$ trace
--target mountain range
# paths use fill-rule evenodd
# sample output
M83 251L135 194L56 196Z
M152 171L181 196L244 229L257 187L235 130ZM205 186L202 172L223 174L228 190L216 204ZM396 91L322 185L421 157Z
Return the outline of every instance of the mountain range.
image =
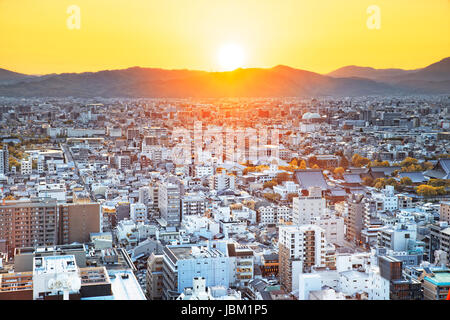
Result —
M189 70L171 70L135 67L119 70L108 70L96 72L52 74L38 76L28 75L0 69L0 96L17 97L169 97L177 98L184 97L271 97L294 96L351 96L374 95L431 94L450 94L450 57L423 68L414 70L392 69L376 69L368 67L347 66L326 74L321 74L280 65L272 68L248 68L225 72L212 72Z

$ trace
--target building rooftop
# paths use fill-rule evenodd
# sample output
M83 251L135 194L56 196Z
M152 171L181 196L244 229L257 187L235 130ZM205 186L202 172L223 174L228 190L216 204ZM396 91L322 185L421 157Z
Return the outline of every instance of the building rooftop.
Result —
M424 277L424 280L428 281L437 286L450 286L450 271L433 271L433 275L435 276L428 276Z

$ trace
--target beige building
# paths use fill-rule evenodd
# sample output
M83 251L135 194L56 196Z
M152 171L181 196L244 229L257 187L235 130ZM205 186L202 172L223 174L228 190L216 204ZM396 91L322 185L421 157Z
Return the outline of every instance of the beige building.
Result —
M449 224L450 222L450 201L445 201L440 203L440 221L447 221Z
M60 233L59 244L69 244L75 242L82 243L90 241L90 234L100 232L100 205L97 203L78 203L76 204L65 204L59 205Z
M162 298L163 281L162 277L163 275L162 271L163 265L163 255L156 255L152 253L147 262L146 287L146 295L149 300L161 300Z
M58 244L69 244L75 242L83 243L89 241L90 233L95 233L100 232L100 211L99 204L95 203L86 203L58 204L56 199L48 198L34 198L25 200L17 200L5 201L5 205L0 205L0 240L5 240L8 253L9 256L13 256L16 248L43 246L54 246Z
M35 246L35 245L42 246L46 245L49 246L56 245L58 240L58 227L57 200L49 198L35 198L30 200L17 200L5 201L5 204L0 205L0 239L6 240L8 255L12 257L14 253L15 248Z

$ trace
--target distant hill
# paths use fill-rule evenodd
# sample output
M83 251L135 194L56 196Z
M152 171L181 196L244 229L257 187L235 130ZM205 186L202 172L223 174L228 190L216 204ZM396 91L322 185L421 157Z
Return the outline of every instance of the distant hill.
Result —
M415 72L411 72L406 74L400 75L393 77L393 81L409 81L413 80L426 81L450 81L450 56L438 62L432 64L422 69L416 70Z
M393 77L405 76L412 73L416 72L417 70L390 69L377 69L369 67L351 66L345 66L327 74L328 75L334 77L345 77L343 78L352 77L358 77L370 79L378 81L390 81Z
M4 69L1 69L0 67L0 84L4 84L17 82L18 81L28 79L34 77L29 75L18 73Z
M436 94L441 93L450 93L449 57L439 62L422 69L414 70L364 68L353 66L345 67L325 75L280 65L272 68L255 68L239 69L228 72L210 72L190 70L171 70L135 67L121 70L108 70L97 72L54 74L37 77L19 79L9 83L0 83L0 96L31 97L53 96L58 97L72 96L77 97L193 97L271 97L294 96L349 96L424 93Z

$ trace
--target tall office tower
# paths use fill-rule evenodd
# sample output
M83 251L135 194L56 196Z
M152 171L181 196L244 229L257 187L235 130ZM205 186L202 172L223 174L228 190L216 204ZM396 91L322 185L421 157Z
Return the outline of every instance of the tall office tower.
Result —
M361 232L364 227L364 223L367 213L367 208L365 199L363 194L353 194L347 199L345 204L347 208L347 216L345 216L346 232L346 240L359 243L361 240Z
M279 226L279 268L280 282L287 291L290 292L298 288L299 278L299 274L305 272L309 272L313 266L322 267L326 267L326 246L325 233L323 229L315 225L303 225L299 226Z
M162 279L163 271L162 273L163 263L163 255L155 255L153 252L148 259L147 263L146 284L146 295L149 300L162 300L162 289L163 291Z
M8 255L13 256L15 248L35 246L35 245L46 246L56 245L58 240L58 220L57 203L56 199L46 198L35 198L27 200L16 200L6 201L4 205L0 206L0 238L7 241Z
M309 193L307 196L300 196L293 199L293 209L292 214L293 224L298 225L307 224L311 224L314 217L319 217L323 215L325 211L326 205L326 200L322 197L322 193L321 188L315 187L311 187L308 189Z
M166 222L168 226L179 226L181 217L180 216L181 212L180 205L180 190L178 185L168 182L163 182L159 184L159 195L158 193L159 201L159 208L162 219Z
M90 241L90 234L101 232L100 225L101 216L100 205L97 203L67 203L58 205L59 219L59 237L58 244L70 244L74 242L83 243Z

